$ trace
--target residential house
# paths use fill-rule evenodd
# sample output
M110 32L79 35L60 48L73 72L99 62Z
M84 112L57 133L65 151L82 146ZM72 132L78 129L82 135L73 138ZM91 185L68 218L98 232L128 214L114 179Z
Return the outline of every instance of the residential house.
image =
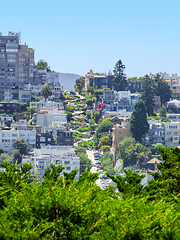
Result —
M126 137L132 137L132 133L131 133L129 124L126 122L122 122L120 126L120 124L116 124L112 129L113 130L112 147L113 148L114 156L115 162L116 160L116 159L118 144Z
M68 131L63 131L57 130L57 135L56 142L57 140L57 145L66 146L73 146L74 144L74 137L72 132Z
M25 119L18 119L20 120L14 123L13 121L12 125L12 129L13 128L16 130L32 130L36 131L37 134L41 133L41 125L29 125Z
M19 112L20 108L19 103L17 102L0 102L0 113L5 113L9 115L9 114L13 114L15 112Z
M41 110L37 113L34 113L33 116L33 125L41 125L43 130L45 126L46 127L50 127L48 126L52 125L52 122L58 121L62 123L64 126L68 126L67 119L67 113L66 115L65 111L56 109L50 109L46 110Z
M1 127L0 132L0 148L9 154L11 154L11 153L13 149L13 142L17 139L24 139L28 144L28 150L30 150L36 146L36 131L32 130L17 130L8 128L2 129Z
M175 99L170 101L169 100L166 104L167 108L167 110L171 110L175 113L180 113L180 101Z
M40 133L36 135L36 148L41 148L43 146L51 145L55 145L54 137L53 136L52 132L48 133Z
M166 113L166 117L167 117L173 122L180 122L180 114L174 113Z
M80 160L77 156L74 148L70 146L45 146L47 147L43 147L40 149L34 149L34 150L29 157L24 155L22 161L23 163L27 162L32 163L33 167L32 171L33 170L37 171L36 170L40 173L40 177L43 178L44 176L45 169L53 164L56 166L61 165L63 165L65 168L61 174L60 175L62 176L64 171L68 173L75 169L79 169L75 177L75 180L78 180L79 178Z
M62 110L64 109L63 102L58 102L46 101L48 102L43 101L40 101L36 102L30 102L30 107L34 107L38 110L47 109L47 110L51 109L55 109Z
M176 147L180 144L177 143L180 141L180 122L164 122L165 130L165 144L171 147Z
M109 71L108 75L107 75L103 73L94 73L92 72L94 71L90 70L91 71L84 75L86 76L85 79L85 90L89 89L87 88L89 87L93 87L94 90L99 89L109 88L112 89L112 82L113 76L111 72Z

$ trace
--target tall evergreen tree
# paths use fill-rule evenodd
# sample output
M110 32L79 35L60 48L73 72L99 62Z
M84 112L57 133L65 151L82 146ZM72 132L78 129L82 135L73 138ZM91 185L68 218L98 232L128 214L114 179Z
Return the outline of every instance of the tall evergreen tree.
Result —
M125 66L120 59L115 65L113 72L114 73L114 77L112 81L112 84L114 88L114 90L118 91L122 91L125 90L126 85L127 87L127 82L125 78L124 72Z
M141 98L144 102L145 103L146 111L147 112L149 116L153 115L154 100L155 92L155 84L154 80L147 75L145 75L141 81L141 88L142 94Z
M130 119L130 129L132 133L135 140L141 142L142 140L143 135L148 132L149 128L149 123L148 125L146 114L146 110L144 102L141 100L140 100L135 104L133 112Z
M161 76L157 73L154 79L155 85L155 94L156 96L160 96L161 102L161 106L165 103L170 100L171 94L171 89L167 82L164 81L162 77L161 79Z

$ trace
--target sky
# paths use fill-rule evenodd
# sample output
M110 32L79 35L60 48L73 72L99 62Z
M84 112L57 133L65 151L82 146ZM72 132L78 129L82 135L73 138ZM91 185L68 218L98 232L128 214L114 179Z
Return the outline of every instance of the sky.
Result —
M35 50L35 63L40 59L47 61L52 70L63 73L74 73L84 76L91 68L94 72L107 73L110 69L112 72L116 63L120 58L125 66L125 74L129 77L139 77L149 73L166 72L170 74L175 73L180 74L180 13L179 15L180 4L179 0L123 0L90 0L92 1L84 0L35 0L27 1L17 0L1 1L0 22L0 31L5 37L9 31L16 32L21 32L21 44L26 44Z

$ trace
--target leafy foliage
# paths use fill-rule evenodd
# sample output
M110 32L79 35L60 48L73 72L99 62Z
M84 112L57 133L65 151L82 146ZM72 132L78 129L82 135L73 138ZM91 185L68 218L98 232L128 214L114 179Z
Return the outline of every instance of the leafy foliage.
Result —
M138 163L146 163L149 159L151 155L151 151L148 148L141 144L136 142L134 138L130 137L126 137L118 144L118 148L119 152L118 157L119 159L123 159L123 163L124 167L130 166L134 165Z
M110 187L105 190L101 190L95 183L99 174L92 174L85 171L78 181L74 181L73 179L77 171L75 170L70 173L66 173L63 177L59 177L60 173L64 168L60 166L56 167L47 168L45 172L45 178L42 184L35 184L30 172L31 165L26 164L22 165L10 164L7 161L4 165L5 171L0 173L0 233L1 239L81 239L121 239L125 240L130 239L136 239L140 240L149 239L170 239L174 240L180 238L180 216L179 193L179 175L180 151L177 147L176 149L164 149L162 154L165 162L158 167L161 169L161 174L154 174L155 180L150 181L145 187L141 183L142 175L135 173L130 170L125 172L125 176L109 176L118 184L119 193L115 193Z
M27 153L27 151L28 143L23 139L16 139L13 144L14 148L18 150L19 150L20 154L22 155Z

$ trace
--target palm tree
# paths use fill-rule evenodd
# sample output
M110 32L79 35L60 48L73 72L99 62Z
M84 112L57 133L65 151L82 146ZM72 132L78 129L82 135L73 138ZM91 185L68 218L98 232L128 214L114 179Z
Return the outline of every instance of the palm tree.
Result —
M46 101L48 97L52 95L52 89L50 85L44 85L43 87L42 85L41 94L42 95L43 95L45 99L45 101Z

